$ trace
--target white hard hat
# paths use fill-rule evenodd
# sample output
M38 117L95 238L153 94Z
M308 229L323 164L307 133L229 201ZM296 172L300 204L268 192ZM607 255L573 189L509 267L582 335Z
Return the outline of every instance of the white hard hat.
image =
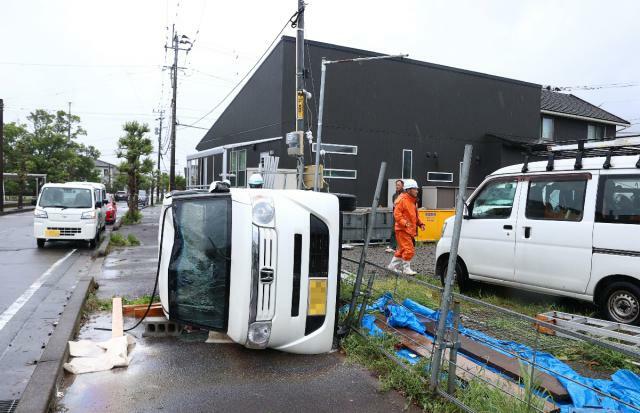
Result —
M255 173L250 176L248 183L250 187L259 186L263 185L264 181L262 175L258 173Z
M404 179L403 181L405 190L412 189L418 189L418 185L416 181L413 179Z

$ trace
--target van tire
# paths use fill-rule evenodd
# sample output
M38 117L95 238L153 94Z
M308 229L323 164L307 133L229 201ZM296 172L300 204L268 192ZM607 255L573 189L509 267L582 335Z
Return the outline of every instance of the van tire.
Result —
M37 241L37 247L40 248L44 248L46 239L38 238Z
M461 292L469 291L472 287L472 281L468 278L468 274L458 258L456 263L455 274L454 272L455 280ZM448 257L447 260L441 267L441 270L439 275L443 288L445 284L445 278L447 273L448 267Z
M99 236L100 232L98 231L93 239L89 240L89 247L90 249L94 249L97 245L99 240Z
M605 287L600 296L599 307L605 318L611 321L625 324L640 325L640 288L637 284L627 281L615 281Z

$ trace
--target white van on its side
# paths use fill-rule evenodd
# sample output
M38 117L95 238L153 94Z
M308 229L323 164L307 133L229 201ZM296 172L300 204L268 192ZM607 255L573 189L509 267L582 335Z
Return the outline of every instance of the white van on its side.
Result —
M463 289L469 287L469 279L545 293L592 301L600 307L605 317L619 323L640 324L640 164L637 156L581 158L577 168L575 159L564 159L553 162L536 162L503 168L488 176L469 198L462 227L455 273L458 285ZM451 217L446 223L436 251L436 274L443 278L446 273L454 223Z
M46 241L61 240L83 240L89 242L91 248L95 247L99 239L99 234L104 225L103 201L100 189L96 189L93 185L101 185L86 183L70 183L60 184L48 183L43 186L40 192L34 213L34 234L39 248L43 248Z

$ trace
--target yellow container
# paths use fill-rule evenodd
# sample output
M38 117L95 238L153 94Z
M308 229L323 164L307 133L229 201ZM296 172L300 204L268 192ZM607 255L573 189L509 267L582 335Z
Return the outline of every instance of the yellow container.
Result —
M418 213L420 219L426 226L425 230L418 229L417 241L436 242L440 239L443 225L445 220L450 217L455 215L455 209L419 209Z

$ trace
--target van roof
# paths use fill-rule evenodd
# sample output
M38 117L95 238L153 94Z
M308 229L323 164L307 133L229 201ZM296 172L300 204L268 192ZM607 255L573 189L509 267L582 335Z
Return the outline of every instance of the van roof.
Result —
M610 169L633 169L640 173L640 169L636 166L639 161L638 156L613 156L611 159L611 165ZM582 159L582 170L601 170L607 157L586 157ZM555 159L553 171L574 171L575 158L570 158L566 159ZM489 176L509 174L522 174L523 163L504 167L494 172ZM528 173L541 172L547 172L547 161L528 162Z
M94 183L84 182L67 182L65 183L48 183L44 184L43 188L46 187L76 187L74 188L81 187L89 187L93 188L95 184Z

